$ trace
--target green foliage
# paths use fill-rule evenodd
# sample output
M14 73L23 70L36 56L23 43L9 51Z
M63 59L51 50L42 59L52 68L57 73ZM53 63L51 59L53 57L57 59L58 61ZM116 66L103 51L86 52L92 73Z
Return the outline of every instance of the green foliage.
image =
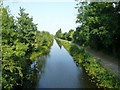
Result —
M29 43L29 48L32 48L30 49L34 48L35 37L36 35L35 34L37 33L35 33L37 30L37 26L35 25L38 25L33 23L33 18L29 18L29 14L27 13L25 13L25 9L24 9L20 7L20 13L18 13L19 17L17 17L18 21L17 23L18 27L17 25L18 29L16 30L18 30L19 38L20 42L25 43Z
M44 32L37 31L36 23L35 25L33 22L33 18L29 18L29 14L27 13L25 13L25 9L21 8L20 9L19 18L18 16L16 21L12 15L11 15L8 7L5 8L2 8L2 88L5 89L11 89L18 86L23 86L24 83L23 83L26 78L27 80L27 74L29 66L31 61L35 60L36 57L44 53L49 51L49 47L50 47L53 41L53 35L52 35L48 32L42 31ZM30 54L31 53L33 54Z
M62 45L61 41L56 38L56 41L60 48L62 47Z
M61 29L57 31L55 36L56 38L60 38L65 40L72 41L73 39L74 30L72 29L67 33L68 32L62 33Z
M64 37L63 36L61 29L59 29L56 33L55 37L60 38Z
M53 35L52 35L48 32L44 31L40 32L41 31L37 31L36 36L36 41L35 42L37 43L36 48L38 48L40 46L45 46L49 47L50 46L52 41L53 41Z
M120 52L120 49L118 49L120 45L119 41L120 37L120 24L119 26L120 18L120 12L119 14L120 8L120 3L118 2L115 3L111 2L89 2L91 3L83 2L78 2L77 6L76 7L78 11L77 19L76 22L80 24L82 24L78 27L77 27L75 32L73 36L74 40L74 42L78 43L80 45L87 46L91 46L89 47L94 48L100 50L105 50L114 54L116 54Z
M118 88L120 84L119 81L119 79L109 71L104 68L99 62L101 60L97 60L95 57L91 56L87 53L86 54L83 48L79 49L78 49L76 45L72 45L67 41L65 41L57 38L55 39L59 40L66 49L74 59L74 62L75 60L77 66L81 65L84 66L85 69L87 73L90 77L92 82L96 83L97 86L101 88Z

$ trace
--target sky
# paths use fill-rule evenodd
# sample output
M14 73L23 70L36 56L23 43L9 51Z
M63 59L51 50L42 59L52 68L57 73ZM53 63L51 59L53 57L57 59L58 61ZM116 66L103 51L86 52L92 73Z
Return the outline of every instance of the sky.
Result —
M61 27L62 33L67 32L71 29L72 29L76 30L75 29L77 26L76 21L77 11L74 7L76 6L76 2L73 0L60 0L62 1L56 0L57 1L53 0L49 0L49 3L48 0L38 0L40 1L36 0L26 0L22 1L24 0L18 1L20 0L13 1L15 0L11 1L9 0L8 1L4 1L3 4L5 6L9 5L9 9L11 10L11 14L15 16L15 17L18 16L19 11L19 7L25 8L25 12L29 13L29 16L32 17L33 17L33 21L35 24L39 24L37 26L39 31L47 31L51 33L51 34L55 34L57 30L58 31Z

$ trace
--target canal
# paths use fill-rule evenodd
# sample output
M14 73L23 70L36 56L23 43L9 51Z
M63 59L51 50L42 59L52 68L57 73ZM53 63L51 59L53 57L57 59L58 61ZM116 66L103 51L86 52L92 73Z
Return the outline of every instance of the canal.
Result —
M82 67L78 66L76 66L76 64L73 59L72 57L63 46L59 45L56 41L55 39L53 45L54 46L52 46L48 55L45 55L40 57L35 60L31 66L33 69L33 67L37 67L36 70L38 71L38 75L36 79L39 79L35 81L37 81L36 87L34 88L93 88L96 86L92 84L89 79L85 72L85 71Z

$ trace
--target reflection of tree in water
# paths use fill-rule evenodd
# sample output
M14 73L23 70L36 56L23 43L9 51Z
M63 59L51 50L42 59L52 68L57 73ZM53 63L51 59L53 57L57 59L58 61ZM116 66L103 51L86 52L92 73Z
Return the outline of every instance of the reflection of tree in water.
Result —
M37 83L38 83L40 78L42 77L40 76L44 73L44 69L46 65L46 59L50 56L49 53L49 52L39 57L37 57L37 58L31 65L30 69L29 70L29 74L27 75L27 79L23 88L35 88Z
M53 43L52 41L51 45L50 45L48 50L43 53L44 54L38 57L35 58L37 59L33 62L32 63L30 67L27 67L26 74L24 78L23 85L21 86L24 86L19 88L35 88L40 79L42 74L44 73L44 69L46 64L46 59L51 56L50 55L49 52L50 54L50 49L53 44Z
M37 59L36 65L37 67L36 68L39 72L39 74L43 74L44 73L44 69L46 64L47 55L46 57L45 55L40 57Z
M56 41L59 47L60 47L61 49L62 45L61 41L56 39Z

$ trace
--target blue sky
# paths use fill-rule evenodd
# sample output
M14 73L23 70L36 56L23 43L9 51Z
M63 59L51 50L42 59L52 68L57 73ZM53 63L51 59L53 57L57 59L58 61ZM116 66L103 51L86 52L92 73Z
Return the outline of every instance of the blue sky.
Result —
M52 34L55 34L57 30L61 28L63 32L67 32L71 29L74 29L74 31L76 26L77 28L77 24L75 23L77 14L77 10L74 8L76 4L76 2L75 1L69 2L26 2L28 1L24 2L19 2L21 1L17 2L17 1L15 2L4 2L4 6L5 6L9 5L10 11L11 9L11 14L15 16L18 16L19 8L20 6L26 9L25 11L28 13L29 13L30 17L32 16L33 17L33 21L36 25L37 23L38 30L42 31L45 30L43 31L48 31Z

